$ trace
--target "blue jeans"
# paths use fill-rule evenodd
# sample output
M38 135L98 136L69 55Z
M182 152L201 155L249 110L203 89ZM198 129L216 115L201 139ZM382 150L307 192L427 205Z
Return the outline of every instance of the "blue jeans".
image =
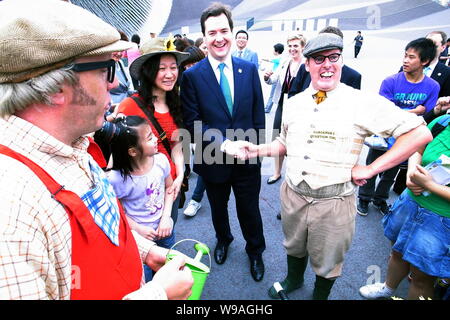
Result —
M203 178L200 176L198 176L195 189L191 198L193 200L197 202L201 202L202 198L203 198L206 187L204 183Z
M273 97L277 83L273 83L272 86L269 98L265 107L265 112L268 113L270 112L272 107L274 103L273 101Z
M179 205L181 197L181 193L179 193L177 197L174 201L172 206L171 217L173 221L173 225L175 228L176 221L177 223L178 215Z
M170 236L166 238L154 241L157 245L161 247L170 249L175 243L174 229L172 232ZM153 276L155 272L149 267L145 264L144 265L144 269L145 281L146 283L152 280Z

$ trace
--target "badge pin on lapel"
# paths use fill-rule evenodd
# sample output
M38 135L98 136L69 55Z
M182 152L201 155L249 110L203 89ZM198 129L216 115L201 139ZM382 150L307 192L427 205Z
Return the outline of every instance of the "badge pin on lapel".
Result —
M436 74L439 76L441 76L441 73Z
M242 73L242 69L239 68L238 71L238 73Z

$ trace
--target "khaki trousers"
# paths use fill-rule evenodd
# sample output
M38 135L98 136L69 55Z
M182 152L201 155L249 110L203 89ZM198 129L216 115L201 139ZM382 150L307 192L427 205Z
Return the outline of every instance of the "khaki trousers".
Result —
M301 195L293 190L284 182L281 187L280 193L281 203L281 218L285 240L283 244L287 250L287 254L300 258L309 255L312 268L317 275L329 279L335 278L341 275L344 257L350 246L355 229L356 202L354 193L347 196L317 199Z

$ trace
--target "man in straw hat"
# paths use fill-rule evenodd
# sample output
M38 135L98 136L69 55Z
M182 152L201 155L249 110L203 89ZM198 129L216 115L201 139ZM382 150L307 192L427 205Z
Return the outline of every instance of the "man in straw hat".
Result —
M104 121L103 116L109 102L109 90L118 84L113 74L115 66L111 53L129 48L129 43L121 41L119 34L115 29L84 9L62 1L54 0L29 1L21 0L5 0L0 3L0 150L0 200L2 207L0 218L0 298L6 299L182 299L189 296L193 280L189 269L179 270L184 264L183 258L175 259L163 266L167 251L131 231L112 190L99 166L88 153L89 141L85 134L98 130ZM160 268L151 282L142 287L142 261L155 269Z
M327 299L335 280L341 273L345 254L349 248L355 230L355 185L362 185L371 177L404 161L420 147L429 142L432 137L422 118L397 108L393 103L375 94L363 93L340 82L343 60L342 55L343 45L342 38L334 34L323 33L310 40L305 47L303 53L306 58L305 66L311 77L311 84L307 89L287 101L283 116L282 131L279 137L270 144L256 146L245 142L234 142L236 146L241 145L243 150L247 151L247 157L286 155L288 160L285 181L281 187L282 222L285 238L284 245L286 249L288 270L286 278L281 282L281 287L288 293L303 286L305 272L309 256L312 268L316 275L313 298L318 300ZM368 166L357 165L358 157L361 151L364 139L373 134L385 137L393 136L398 139L391 150ZM268 294L273 298L277 298L276 287L271 287Z
M196 143L196 157L194 161L194 171L203 178L211 208L212 219L217 239L217 244L214 251L214 257L217 264L223 264L226 260L229 246L234 238L230 227L228 213L228 201L232 188L236 199L236 210L243 235L246 241L246 251L250 260L250 273L255 281L262 281L264 273L262 254L265 249L262 220L259 208L259 198L261 178L260 163L236 163L234 159L224 159L224 150L231 151L227 146L235 132L254 133L256 141L258 131L265 128L264 104L259 76L256 66L250 62L232 57L230 51L233 39L233 23L230 9L220 3L214 3L204 10L200 20L205 41L208 51L208 57L184 72L181 83L181 98L186 128L194 133L194 138L201 137L201 141ZM196 158L201 154L200 161Z

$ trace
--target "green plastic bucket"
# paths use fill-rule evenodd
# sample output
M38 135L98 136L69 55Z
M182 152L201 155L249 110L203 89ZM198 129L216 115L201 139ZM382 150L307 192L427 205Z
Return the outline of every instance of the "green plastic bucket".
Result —
M176 253L170 252L179 244L183 242L190 241L195 242L194 248L197 250L197 256L193 259L188 257L185 264L191 271L194 281L193 285L191 289L192 293L188 298L188 300L200 300L205 283L208 276L210 272L211 261L211 257L209 253L209 248L204 244L196 240L190 239L185 239L179 241L172 246L169 251L166 257L166 261L172 260L176 255ZM209 267L201 262L200 263L201 256L207 252L209 259Z

